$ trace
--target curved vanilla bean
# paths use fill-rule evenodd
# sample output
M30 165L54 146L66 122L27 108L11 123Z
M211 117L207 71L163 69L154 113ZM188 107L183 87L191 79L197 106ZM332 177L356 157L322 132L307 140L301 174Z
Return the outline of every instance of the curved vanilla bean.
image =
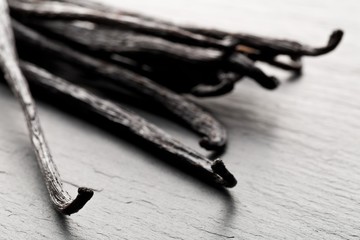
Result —
M36 109L35 103L28 88L28 85L19 68L13 40L13 35L10 22L6 0L0 0L0 66L10 87L20 103L25 116L30 135L31 142L35 151L37 160L42 173L51 199L57 209L64 214L70 215L80 210L93 195L93 190L86 188L79 188L77 197L74 200L63 188L62 183L56 166L52 159L51 155L42 130L40 124Z
M258 51L264 52L270 55L276 56L277 55L286 55L297 58L303 56L317 56L325 54L330 52L336 48L341 41L343 34L343 30L334 30L330 36L328 42L325 46L321 47L314 47L297 42L288 40L272 38L261 37L254 35L242 33L230 33L218 30L212 29L206 29L190 27L183 28L193 33L202 34L209 37L220 39L228 37L233 37L239 41L239 45L244 45L253 48Z
M209 178L225 187L234 187L237 182L233 175L227 170L223 162L219 159L212 161L188 147L184 145L144 119L112 102L105 99L85 89L63 79L55 76L44 70L32 64L22 61L21 66L25 74L31 82L51 90L55 97L61 95L71 101L71 104L80 104L93 112L98 114L107 119L125 128L132 133L150 143L159 149L173 156L172 160L179 160L186 163Z
M293 41L278 39L264 38L252 35L246 34L237 34L231 35L239 40L242 44L259 49L259 50L273 54L279 55L280 54L287 55L291 57L296 58L303 56L318 56L323 55L330 52L336 48L339 44L343 36L343 30L334 30L331 34L328 41L326 45L322 47L314 47L303 44Z
M195 131L203 136L200 145L205 148L211 150L217 150L223 148L227 142L226 130L216 119L187 99L175 93L148 79L128 70L107 62L92 57L81 53L49 38L43 36L19 23L14 20L13 25L16 38L23 41L23 44L28 44L35 48L39 48L59 58L77 65L87 70L95 73L102 77L106 80L126 88L147 98L156 101L186 123Z
M82 20L97 23L107 24L113 26L118 26L124 28L132 29L143 33L163 37L167 39L201 46L222 48L227 49L232 46L233 42L229 37L221 40L214 39L203 35L190 32L173 25L164 24L155 22L145 21L136 17L108 12L103 12L99 10L84 7L63 2L51 1L40 1L36 2L28 1L10 0L9 2L11 13L22 16L33 16L43 19Z

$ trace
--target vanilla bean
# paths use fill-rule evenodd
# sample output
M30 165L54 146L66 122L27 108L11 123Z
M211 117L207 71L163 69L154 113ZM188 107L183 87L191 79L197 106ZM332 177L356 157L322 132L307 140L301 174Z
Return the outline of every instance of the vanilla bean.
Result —
M208 47L216 47L226 49L232 46L233 42L229 37L222 40L207 37L203 35L190 32L174 25L162 24L161 23L145 21L141 19L127 15L123 15L110 12L106 13L100 10L93 9L80 6L63 2L51 1L38 1L36 2L28 1L10 0L9 3L12 14L23 16L30 16L37 17L40 19L48 19L81 20L121 27L135 30L146 34L150 34L166 38L167 39L185 43Z
M195 131L203 136L200 145L205 148L211 150L217 150L224 147L227 140L226 131L222 125L212 116L197 106L189 100L163 87L148 79L128 70L107 62L92 57L81 53L49 38L47 38L19 23L13 20L13 26L16 38L26 45L30 45L34 48L37 48L46 51L54 56L77 65L88 71L94 72L106 80L132 91L157 102L186 123Z
M72 105L80 104L88 109L125 128L130 132L143 139L157 148L173 156L171 159L181 161L189 165L203 175L221 185L227 187L234 187L237 182L233 175L228 171L220 159L212 161L176 140L154 125L148 122L144 119L112 102L103 98L98 95L54 75L32 64L26 62L22 62L21 67L31 83L44 87L54 94L54 97L61 95L69 100Z
M74 200L63 188L62 183L56 166L52 159L49 148L46 142L43 132L41 128L34 101L29 90L28 85L19 67L13 40L13 35L10 22L6 0L0 0L0 66L11 89L21 105L28 127L32 144L35 151L37 160L42 173L51 199L57 209L64 214L68 214L69 215L80 210L93 195L93 190L86 188L79 188L77 197Z
M238 40L237 50L247 55L253 60L265 62L273 66L286 70L297 72L301 72L302 68L301 57L306 56L318 56L326 54L334 50L339 44L344 34L342 30L337 30L333 31L329 38L327 45L320 47L313 47L294 41L282 39L270 38L262 37L254 35L242 33L230 33L213 29L206 29L190 27L183 28L189 31L218 39L228 38L231 37ZM279 55L286 55L292 60L288 63L277 61L275 58Z
M313 47L294 41L272 38L260 37L255 35L240 33L228 33L223 31L190 27L183 28L189 31L218 39L228 38L231 37L238 41L237 51L245 54L254 61L261 61L284 70L293 71L298 73L302 71L301 57L306 56L318 56L323 55L332 51L336 48L341 41L343 34L343 30L335 30L330 36L327 45L323 47ZM277 55L285 55L289 57L291 61L288 63L276 60Z
M219 39L230 37L237 38L235 39L239 40L240 45L244 45L248 47L253 48L258 51L261 51L275 56L278 55L287 55L293 58L297 58L303 56L317 56L322 55L328 53L336 48L340 42L343 36L343 30L337 30L333 31L329 38L327 45L320 47L313 47L294 41L287 40L281 39L260 37L255 35L240 33L228 33L223 31L211 29L204 29L200 28L186 27L185 29L192 32Z

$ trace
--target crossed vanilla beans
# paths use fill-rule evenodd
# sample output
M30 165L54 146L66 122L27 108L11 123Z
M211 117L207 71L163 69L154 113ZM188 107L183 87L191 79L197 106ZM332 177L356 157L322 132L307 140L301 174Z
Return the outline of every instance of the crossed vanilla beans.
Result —
M210 151L220 151L225 147L227 140L226 129L216 118L189 99L185 94L200 97L220 96L231 92L237 82L244 77L250 77L265 89L275 89L279 84L277 77L269 76L256 66L256 62L264 62L287 71L300 72L302 68L301 57L306 56L318 56L329 52L336 48L344 34L340 29L333 32L326 46L315 48L293 41L268 38L241 33L230 33L218 30L179 26L168 22L142 15L108 7L99 3L83 0L0 0L0 66L6 80L22 107L28 127L32 144L51 199L58 210L66 215L79 211L93 195L91 188L79 188L77 197L73 199L63 188L61 180L42 131L34 102L28 87L28 80L31 87L50 95L59 102L64 101L72 107L84 108L128 133L141 139L153 148L169 156L169 161L185 165L198 174L218 185L226 187L234 187L237 182L221 159L211 160L177 140L152 123L121 106L116 100L107 97L108 89L122 95L125 92L136 95L142 100L154 102L201 136L200 146ZM49 59L74 66L82 71L96 76L96 81L90 80L68 78L50 68L42 59ZM289 57L287 62L277 60L280 55Z

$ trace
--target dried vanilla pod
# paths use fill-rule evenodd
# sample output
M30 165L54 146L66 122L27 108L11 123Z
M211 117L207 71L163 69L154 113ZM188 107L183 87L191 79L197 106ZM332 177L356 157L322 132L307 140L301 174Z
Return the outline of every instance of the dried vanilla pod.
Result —
M78 195L74 200L64 189L57 168L52 158L42 130L34 101L29 90L28 84L19 67L16 51L14 45L13 35L11 27L7 4L5 0L0 0L0 67L9 85L20 104L24 113L33 147L51 199L57 210L65 214L69 215L79 211L93 195L93 191L91 189L82 187L78 189Z

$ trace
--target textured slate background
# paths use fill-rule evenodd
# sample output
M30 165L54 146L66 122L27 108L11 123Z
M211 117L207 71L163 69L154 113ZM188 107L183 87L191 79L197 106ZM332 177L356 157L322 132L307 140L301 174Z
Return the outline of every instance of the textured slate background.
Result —
M289 74L264 67L271 73L277 74L283 81L283 85L275 92L265 91L249 80L245 80L238 85L234 93L225 97L199 101L212 112L229 128L230 144L224 159L239 181L238 186L227 193L218 191L171 167L130 143L43 103L38 103L43 126L53 153L54 158L71 194L75 194L76 185L86 185L98 189L93 198L82 211L70 217L60 217L51 206L31 148L20 107L4 84L0 86L0 239L251 239L360 239L360 146L360 99L359 95L360 87L360 19L358 15L360 4L358 0L339 1L281 0L230 1L208 0L155 0L141 1L123 0L116 4L125 8L172 20L179 23L222 28L233 31L244 31L264 35L296 39L315 45L321 45L326 42L328 34L336 27L343 28L347 33L339 49L329 55L314 59L306 58L304 75L298 80L292 82ZM190 145L196 146L197 136L180 126L146 113L141 113Z

